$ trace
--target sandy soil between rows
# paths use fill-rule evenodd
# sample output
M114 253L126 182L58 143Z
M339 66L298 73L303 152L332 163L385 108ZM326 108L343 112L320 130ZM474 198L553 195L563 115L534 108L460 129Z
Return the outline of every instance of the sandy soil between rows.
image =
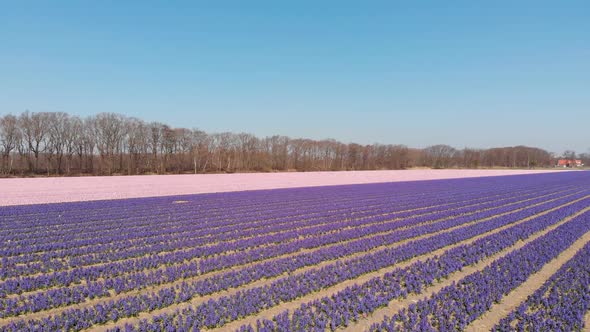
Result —
M171 175L91 177L22 178L0 179L0 206L5 206L99 200L179 195L250 190L355 184L409 181L526 174L536 174L563 171L550 169L540 170L438 170L422 169L416 170L371 171L262 173L226 174Z

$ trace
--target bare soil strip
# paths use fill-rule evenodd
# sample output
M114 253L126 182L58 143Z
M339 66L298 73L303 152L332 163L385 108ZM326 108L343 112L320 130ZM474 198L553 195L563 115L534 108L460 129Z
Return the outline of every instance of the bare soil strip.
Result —
M493 305L490 310L467 326L465 331L470 332L475 332L484 330L489 331L513 310L517 307L538 289L548 280L581 249L590 241L590 231L583 235L571 246L547 264L539 271L531 276L523 283L518 287L502 298L501 302ZM586 211L590 210L590 207L584 210Z
M520 220L508 225L498 228L494 230L437 250L424 255L415 257L411 259L380 270L363 275L355 279L348 280L318 292L310 294L291 302L284 303L247 318L229 323L218 331L227 331L234 330L245 324L255 324L257 319L269 319L287 309L291 311L297 308L302 304L327 296L353 285L366 282L375 277L381 277L385 274L399 268L404 268L420 260L424 260L439 255L452 248L473 242L481 238L535 218L549 213L560 208L573 204L590 196L590 195L584 197ZM241 288L228 290L223 292L204 297L195 298L186 303L175 305L148 313L142 313L138 317L119 320L118 322L91 328L90 331L106 331L106 329L127 324L137 324L143 319L149 319L160 314L169 313L191 306L196 306L211 299L216 299L222 296L229 296L236 293L241 290L269 284L279 278L271 278L273 279L260 280ZM324 265L319 265L304 268L295 272L302 273L312 268L318 268ZM570 219L565 219L553 227L547 229L550 230L565 222Z
M515 223L498 228L494 230L443 248L394 266L364 275L361 277L353 280L349 280L316 293L310 294L295 301L280 305L265 311L257 315L248 317L239 321L232 322L219 329L213 329L213 331L219 331L234 330L245 324L250 324L255 325L257 320L270 319L274 316L288 309L292 312L302 304L329 296L348 287L366 282L375 277L381 277L386 273L391 272L397 268L404 268L419 260L425 260L442 254L448 250L463 245L471 243L479 239L548 213L550 211L546 211L539 214L525 218ZM375 311L368 319L353 323L344 330L350 332L362 330L375 323L381 322L385 316L410 305L425 297L425 294L432 294L472 273L479 271L488 266L494 261L502 257L532 241L546 234L552 230L590 209L590 207L566 218L559 222L504 250L488 258L473 266L464 268L460 271L450 275L449 278L426 289L425 293L407 296L409 297L405 299L392 301L389 306Z

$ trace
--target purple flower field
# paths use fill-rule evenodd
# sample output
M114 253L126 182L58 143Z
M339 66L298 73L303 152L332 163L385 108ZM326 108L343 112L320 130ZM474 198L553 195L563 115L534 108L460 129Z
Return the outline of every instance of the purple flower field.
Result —
M455 179L277 189L0 207L0 331L466 331L581 331L590 327L590 172L581 171Z

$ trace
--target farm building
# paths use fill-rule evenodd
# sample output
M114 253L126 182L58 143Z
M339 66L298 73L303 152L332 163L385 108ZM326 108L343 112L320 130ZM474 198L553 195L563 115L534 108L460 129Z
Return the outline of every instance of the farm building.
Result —
M584 165L581 160L573 160L563 159L559 159L556 166L559 167L580 167L584 166Z

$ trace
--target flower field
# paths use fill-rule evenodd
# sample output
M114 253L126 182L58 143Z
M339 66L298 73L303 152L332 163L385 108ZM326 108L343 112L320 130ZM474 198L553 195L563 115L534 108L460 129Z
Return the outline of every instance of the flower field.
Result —
M0 331L457 331L537 331L579 331L590 325L590 172L572 172L310 187L27 205L0 206Z
M248 173L223 174L124 176L51 177L41 178L15 178L1 179L1 183L3 195L0 195L0 206L67 202L97 200L147 197L254 190L358 184L462 178L528 174L538 174L564 171L553 169L459 169L415 169L407 170L308 172Z

